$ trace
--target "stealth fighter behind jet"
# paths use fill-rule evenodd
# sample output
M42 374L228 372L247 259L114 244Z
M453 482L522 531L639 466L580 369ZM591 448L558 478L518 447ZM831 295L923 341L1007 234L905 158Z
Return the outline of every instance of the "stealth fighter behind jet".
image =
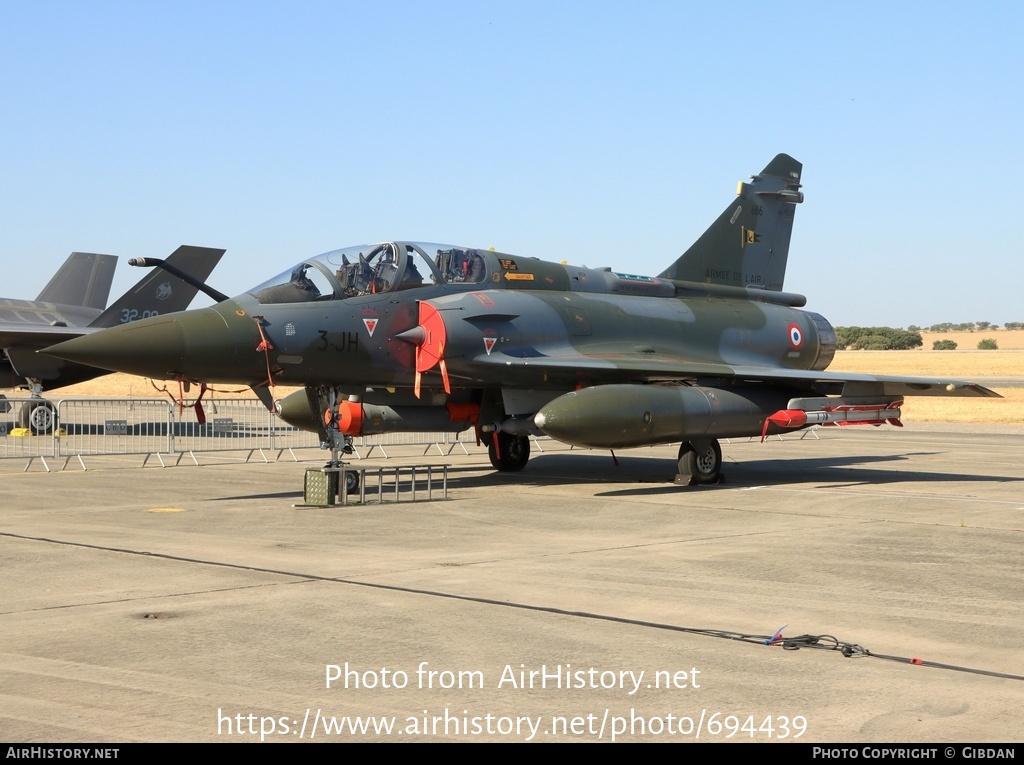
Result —
M54 424L54 408L40 396L44 389L60 388L106 374L108 370L73 362L64 361L36 352L54 343L141 319L186 309L196 295L197 287L155 268L109 307L105 308L117 257L87 253L73 253L35 301L0 299L0 388L26 387L35 400L21 408L20 423L38 433L49 433ZM168 262L200 280L207 278L224 253L222 249L181 246L168 258Z

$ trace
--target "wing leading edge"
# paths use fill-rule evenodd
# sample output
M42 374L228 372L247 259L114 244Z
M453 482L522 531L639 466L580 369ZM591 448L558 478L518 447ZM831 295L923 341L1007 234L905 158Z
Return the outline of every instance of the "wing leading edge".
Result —
M641 358L647 354L608 353L597 355L569 355L560 357L539 355L528 358L514 358L497 352L488 356L481 354L464 367L457 362L449 362L450 372L460 377L475 378L487 368L493 371L497 366L506 369L510 381L526 376L534 383L539 379L566 379L587 380L596 385L625 382L668 382L691 383L716 379L740 383L767 383L808 389L840 396L929 396L1001 398L1000 394L978 383L950 378L909 377L733 365L725 363L667 357Z

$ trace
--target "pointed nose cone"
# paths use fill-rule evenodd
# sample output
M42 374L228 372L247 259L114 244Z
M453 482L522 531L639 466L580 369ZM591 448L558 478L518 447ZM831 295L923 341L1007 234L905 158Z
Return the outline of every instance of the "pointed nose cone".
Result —
M255 353L255 329L246 324L231 328L222 313L212 308L207 308L145 319L92 333L60 343L45 350L46 354L94 367L159 379L181 378L206 382L242 382L246 385L266 379L266 363L263 355ZM245 350L244 363L239 363L240 349Z
M180 368L189 351L188 337L182 323L172 316L142 320L92 333L60 343L45 350L47 354L89 366L161 379L175 376L169 373Z

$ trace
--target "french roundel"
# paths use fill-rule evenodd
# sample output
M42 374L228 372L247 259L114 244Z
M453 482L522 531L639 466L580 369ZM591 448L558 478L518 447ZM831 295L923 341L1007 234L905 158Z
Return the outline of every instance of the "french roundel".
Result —
M789 342L794 349L799 349L802 347L804 338L802 331L799 326L794 323L790 323L788 329Z

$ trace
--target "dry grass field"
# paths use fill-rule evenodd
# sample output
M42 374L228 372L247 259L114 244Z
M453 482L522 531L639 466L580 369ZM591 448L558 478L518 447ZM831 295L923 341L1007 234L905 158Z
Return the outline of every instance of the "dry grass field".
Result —
M983 339L991 339L996 340L999 350L1024 350L1024 330L985 330L987 331L964 332L947 332L943 333L921 332L924 342L923 349L931 349L934 341L948 339L957 342L957 351L976 350L978 342Z
M951 338L959 344L957 351L840 351L829 370L896 375L953 377L968 380L979 377L1024 377L1024 331L999 330L982 333L923 333L926 348L930 348L932 339ZM908 397L903 410L906 421L1024 424L1024 388L995 388L1003 399ZM164 388L177 397L179 386L175 383L149 380L122 374L112 374L78 385L68 387L50 394L51 398L83 396L118 398L148 398L165 396ZM229 386L219 386L206 396L225 398L255 397L250 390ZM981 337L995 337L1000 351L973 351ZM284 386L273 389L275 398L281 398L296 389Z
M994 351L838 351L828 371L843 371L893 375L942 376L952 376L965 379L977 377L1024 377L1024 350Z
M922 333L925 349L931 349L933 340L950 339L958 344L957 351L839 351L828 370L891 375L934 376L969 380L981 377L1024 377L1024 331L990 330L985 332ZM1024 388L995 388L1003 399L908 397L903 408L904 419L909 421L1024 424ZM996 339L999 351L977 351L977 342L984 338Z
M129 398L157 398L171 395L176 401L181 394L178 383L171 381L156 381L125 374L115 373L76 385L66 387L47 395L54 400L64 397ZM250 388L226 385L218 385L209 390L204 397L204 401L213 398L257 398ZM275 399L279 399L300 388L288 386L279 386L272 389ZM198 393L198 387L194 385L185 399L193 399Z
M890 375L933 376L970 380L981 377L1024 377L1024 350L994 351L842 351L838 352L829 370ZM907 397L903 409L904 419L908 421L1024 424L1024 388L1002 388L991 386L1003 399L973 398Z

